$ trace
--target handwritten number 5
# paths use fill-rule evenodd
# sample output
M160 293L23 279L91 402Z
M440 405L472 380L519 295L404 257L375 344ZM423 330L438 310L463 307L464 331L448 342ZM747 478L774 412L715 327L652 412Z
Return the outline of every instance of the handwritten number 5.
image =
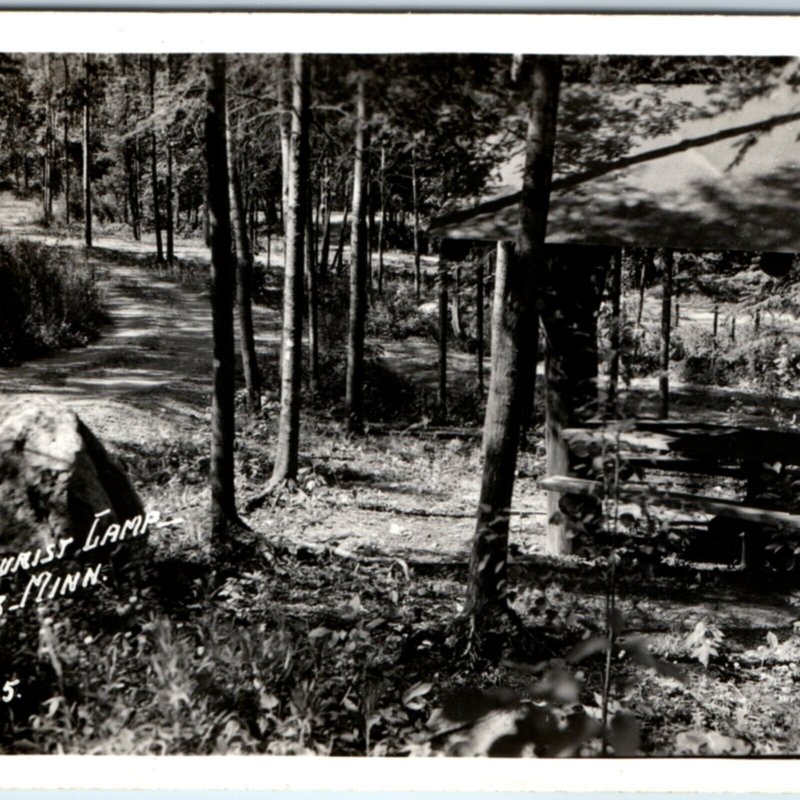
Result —
M20 682L19 678L12 680L8 680L3 684L2 701L5 703L9 703L15 698L15 688Z

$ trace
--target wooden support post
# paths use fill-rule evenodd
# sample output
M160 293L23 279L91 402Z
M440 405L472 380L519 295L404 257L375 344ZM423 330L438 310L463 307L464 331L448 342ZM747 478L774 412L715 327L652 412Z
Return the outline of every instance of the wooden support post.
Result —
M439 294L439 376L438 399L439 411L442 422L446 418L447 412L447 358L448 314L447 281L447 266L445 258L440 255L438 272Z
M718 332L719 306L715 305L713 311L713 329L712 336L716 339Z
M563 430L581 423L597 414L597 382L598 374L597 319L608 260L608 249L561 245L551 248L548 262L547 283L542 293L543 306L542 313L545 335L545 415L546 476L571 474L570 456ZM561 493L550 491L547 496L547 552L556 555L569 554L572 549L572 525L560 510Z
M569 414L564 402L564 398L555 385L556 373L559 366L550 337L547 335L545 345L545 367L547 382L545 392L545 428L546 476L569 475L569 452L567 444L561 433L569 424ZM548 491L546 513L546 550L549 554L560 555L569 554L572 550L571 537L567 523L560 509L561 492Z
M669 414L669 380L671 317L673 252L667 248L663 253L663 286L661 332L661 369L659 381L661 399L659 416L666 419Z
M735 343L736 339L736 319L735 315L731 315L730 339L731 343Z
M648 273L652 273L652 269L654 254L652 250L646 250L641 256L641 265L639 277L639 301L637 319L637 326L641 326L644 306L646 282Z
M621 283L622 261L622 249L618 248L614 253L611 274L611 284L610 288L612 309L610 339L611 357L606 407L606 417L616 418L617 393L619 377L621 334Z
M484 367L483 363L484 357L484 257L478 259L476 271L476 335L477 343L476 350L479 394L482 399L485 394Z
M462 339L464 335L461 319L460 297L461 281L461 264L457 263L454 270L454 280L450 294L451 310L451 321L453 333L458 339Z

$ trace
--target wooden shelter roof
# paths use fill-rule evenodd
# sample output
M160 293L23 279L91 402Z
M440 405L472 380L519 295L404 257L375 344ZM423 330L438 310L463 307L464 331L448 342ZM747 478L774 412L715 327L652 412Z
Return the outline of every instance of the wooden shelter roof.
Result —
M751 98L735 110L715 114L708 87L700 86L658 88L669 101L692 104L699 117L685 120L670 134L639 140L625 157L597 164L580 173L554 176L547 236L547 242L703 250L736 250L800 252L800 90L784 83L769 93ZM516 237L519 194L524 157L520 144L501 167L486 197L433 219L428 232L441 238L484 240L510 240ZM653 87L637 87L636 91L653 91Z

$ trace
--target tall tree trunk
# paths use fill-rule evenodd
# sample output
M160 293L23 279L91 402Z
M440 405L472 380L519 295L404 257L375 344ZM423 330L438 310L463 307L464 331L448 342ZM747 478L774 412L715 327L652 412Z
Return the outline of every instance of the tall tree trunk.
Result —
M327 277L330 251L331 227L332 201L330 166L326 158L324 166L322 193L322 208L321 212L322 224L322 233L318 263L318 269L317 273L319 278L324 281Z
M166 132L166 144L167 168L165 209L166 213L166 255L167 261L171 266L174 262L174 240L175 214L173 170L174 166L174 150L169 128ZM173 85L173 78L174 64L172 54L167 54L167 81L168 89L171 95Z
M173 149L171 140L168 138L166 147L167 153L166 199L166 255L167 261L171 266L174 262L174 219L173 196Z
M248 408L253 412L261 409L261 388L254 337L252 310L252 255L243 218L243 206L241 185L237 164L235 137L231 118L226 116L226 133L230 215L236 255L236 300L238 315L240 347Z
M660 417L666 419L669 414L669 376L670 354L671 320L672 292L673 252L667 249L662 252L663 266L663 286L661 332L661 368L659 380L660 396Z
M288 238L288 227L290 180L290 157L292 116L291 109L291 90L287 87L285 78L286 62L286 56L280 55L277 74L277 92L279 103L278 121L281 152L281 175L282 179L281 204L282 220L284 228L284 235Z
M350 433L359 434L363 432L364 338L365 332L367 261L365 189L366 170L365 166L365 137L366 115L364 93L364 76L359 74L356 91L356 128L352 202L351 255L349 285L349 312L346 391L347 426Z
M335 253L331 268L334 273L338 276L340 271L341 265L343 261L343 255L344 245L347 234L347 225L349 212L350 198L350 192L345 192L345 204L336 253Z
M83 173L82 178L83 190L84 240L86 247L92 247L92 202L91 179L91 148L90 143L91 131L90 72L90 54L84 54L85 87L83 101Z
M319 386L319 339L318 316L318 280L317 269L314 257L314 242L311 219L310 201L306 217L305 242L305 258L308 289L308 325L309 365L310 389L313 395L317 393Z
M128 200L130 211L130 222L134 240L139 241L141 237L140 208L139 202L138 179L138 140L134 142L127 141L124 147L124 155Z
M305 216L307 209L306 189L308 185L309 159L309 96L307 59L301 54L293 54L291 58L292 70L292 109L289 169L289 198L287 222L286 253L283 298L283 325L281 371L281 403L277 450L271 485L296 481L298 465L301 381L303 288Z
M271 243L273 227L272 229L273 218L271 212L274 208L272 204L272 198L270 197L265 200L265 207L264 207L266 227L267 245L267 261L266 266L267 270L271 270Z
M162 222L160 212L157 166L157 146L155 114L155 94L156 66L154 56L149 54L149 88L151 123L150 143L151 147L151 177L153 216L156 240L157 262L161 263L164 259L162 235Z
M365 215L366 219L365 226L366 248L366 269L367 283L370 301L373 294L373 246L374 218L374 198L372 176L372 170L368 152L365 155Z
M210 209L207 201L205 201L202 208L203 222L203 234L206 245L210 247L211 243L211 232Z
M536 362L537 352L531 346L538 321L536 310L537 281L544 268L544 244L549 204L561 68L560 57L537 56L532 68L523 184L519 215L519 231L514 255L509 260L504 281L498 275L493 322L492 367L483 438L483 471L475 534L472 545L465 613L476 620L487 606L505 602L509 523L521 419L525 372Z
M205 128L208 187L207 203L209 208L211 248L211 294L213 337L212 406L212 440L210 469L212 512L212 544L216 547L228 544L231 527L237 520L234 478L234 344L233 321L234 267L232 256L228 172L227 168L225 111L226 99L226 62L224 54L206 56L206 105Z
M448 275L447 264L444 256L440 254L438 274L439 310L439 326L438 401L440 420L444 421L447 417L447 350L448 328Z
M69 225L70 221L70 169L69 146L69 135L70 111L68 99L70 89L69 68L67 55L63 55L64 85L63 114L63 164L62 168L63 176L64 214L65 224Z
M43 54L45 78L45 127L42 188L43 214L45 224L49 225L52 221L53 212L52 193L52 170L54 133L53 128L52 89L51 70L51 54Z
M622 248L617 248L613 256L611 290L611 326L610 337L611 357L606 407L606 417L616 418L617 394L619 379L621 332L621 290L622 268Z
M378 250L378 266L377 285L379 294L383 294L384 266L384 237L386 206L387 195L385 181L385 147L381 146L380 173L379 179L380 195L380 213L377 248Z
M260 251L260 244L258 238L258 211L257 198L252 186L248 193L249 198L248 209L248 227L250 247L251 252L255 254Z
M419 236L419 222L418 191L416 163L416 145L412 143L412 194L413 216L413 239L414 261L414 283L416 300L419 300L421 295L421 266Z

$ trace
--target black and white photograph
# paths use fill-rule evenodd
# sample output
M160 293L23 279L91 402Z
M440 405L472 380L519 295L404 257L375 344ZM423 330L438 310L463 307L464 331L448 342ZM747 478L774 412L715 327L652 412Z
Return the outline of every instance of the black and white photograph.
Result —
M800 743L800 59L786 55L646 55L460 52L207 52L78 49L66 35L57 52L0 51L0 749L3 754L481 757L798 757Z

